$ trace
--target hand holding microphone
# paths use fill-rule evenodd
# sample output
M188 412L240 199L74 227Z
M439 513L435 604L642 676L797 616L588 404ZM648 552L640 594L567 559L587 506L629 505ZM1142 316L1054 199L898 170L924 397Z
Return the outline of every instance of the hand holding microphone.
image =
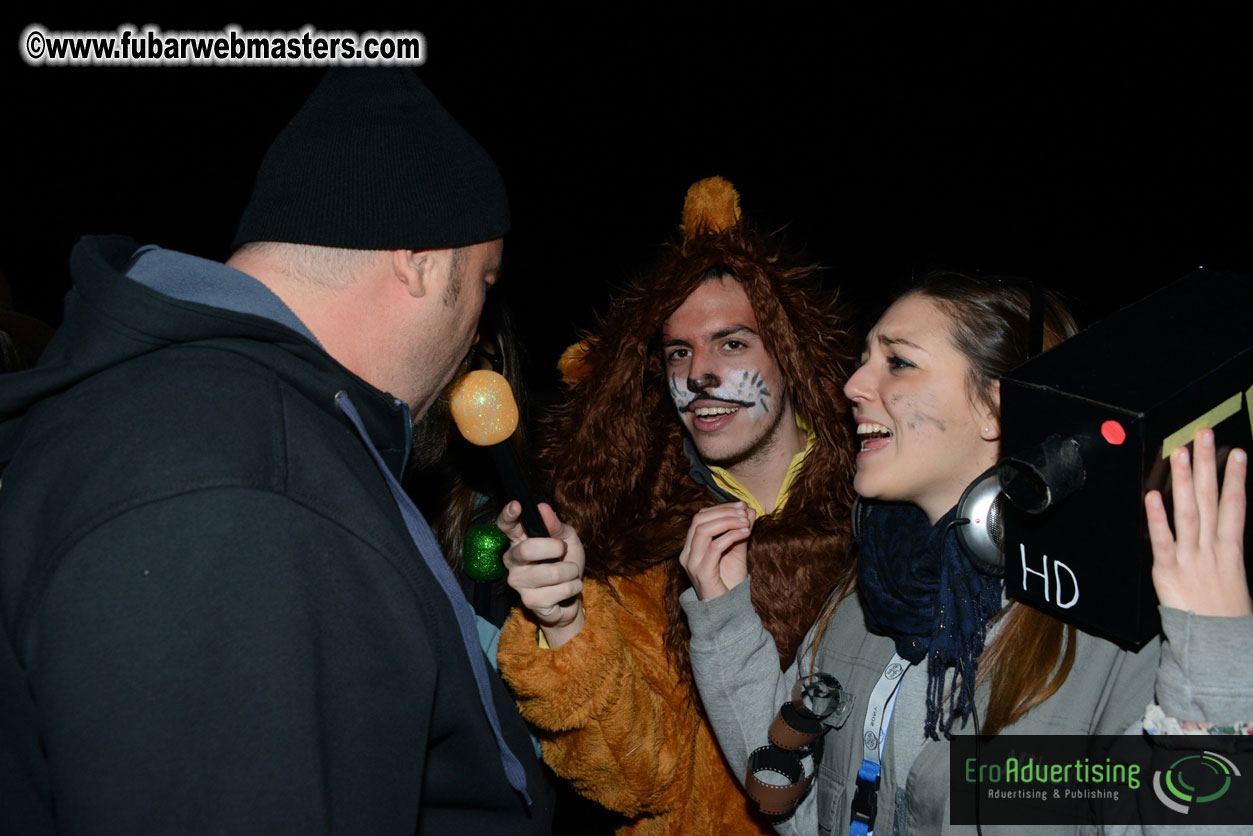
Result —
M548 535L540 537L530 537L520 521L521 511L520 503L511 500L497 517L497 524L509 539L510 546L504 556L509 585L519 593L522 602L540 626L550 647L559 647L583 629L584 618L581 600L582 577L585 561L583 548L576 531L570 526L560 521L548 504L541 504L538 509L547 526Z
M508 496L512 498L497 517L497 524L511 544L503 559L510 586L518 591L523 603L539 622L551 647L564 643L582 628L583 618L580 597L584 559L583 547L574 529L560 521L548 505L537 506L523 476L517 457L508 441L519 423L518 409L507 380L495 371L479 370L465 375L450 392L450 411L459 431L470 443L490 449Z

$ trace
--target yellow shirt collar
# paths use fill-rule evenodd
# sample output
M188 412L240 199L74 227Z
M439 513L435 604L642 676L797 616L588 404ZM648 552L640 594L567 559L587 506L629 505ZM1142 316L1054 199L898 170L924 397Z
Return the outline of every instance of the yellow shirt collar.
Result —
M796 427L806 433L807 438L805 446L802 450L793 456L773 507L776 512L783 507L789 495L791 486L801 470L806 456L814 445L815 435L810 424L799 411L795 410ZM718 486L739 500L746 502L760 516L764 516L765 512L761 503L726 470L718 466L708 465Z

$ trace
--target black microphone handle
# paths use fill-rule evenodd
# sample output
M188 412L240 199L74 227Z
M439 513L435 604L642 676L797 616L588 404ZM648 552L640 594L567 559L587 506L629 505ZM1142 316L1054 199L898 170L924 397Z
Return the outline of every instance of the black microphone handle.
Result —
M491 451L507 497L518 500L521 506L521 521L526 532L531 537L550 537L549 533L523 475L517 456L510 442L506 440L489 446ZM559 606L565 607L573 604L576 599L572 597L559 602ZM548 562L560 562L555 559Z
M537 505L522 474L521 468L515 452L508 439L489 446L505 490L505 498L518 500L521 505L521 520L526 533L531 537L548 537L549 533L538 510Z

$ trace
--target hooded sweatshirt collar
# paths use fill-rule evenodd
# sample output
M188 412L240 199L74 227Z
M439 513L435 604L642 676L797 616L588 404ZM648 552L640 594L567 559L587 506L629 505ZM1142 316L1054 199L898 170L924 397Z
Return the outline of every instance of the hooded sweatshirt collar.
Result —
M166 296L212 307L262 317L290 328L321 347L316 337L286 304L268 287L254 277L221 263L152 245L145 245L134 252L124 273L127 277Z
M326 354L289 309L260 282L232 268L176 252L144 248L125 236L93 236L79 240L69 256L74 285L66 297L63 322L34 369L7 375L0 390L0 463L12 458L25 415L32 406L135 357L172 346L194 344L231 350L257 358L285 383L341 420L334 398L339 391L350 390L364 424L385 462L398 477L402 472L412 434L405 405L361 379ZM173 271L190 269L193 279L154 280L145 265L151 257L151 266L163 265ZM225 282L224 291L207 290L211 280ZM139 278L125 276L127 269L135 269ZM145 279L161 286L160 291L138 279Z

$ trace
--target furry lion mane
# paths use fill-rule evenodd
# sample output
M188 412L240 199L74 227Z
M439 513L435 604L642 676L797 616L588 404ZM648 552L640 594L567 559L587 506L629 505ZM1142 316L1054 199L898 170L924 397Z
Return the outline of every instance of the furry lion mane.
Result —
M756 521L748 552L753 603L778 647L782 667L789 665L831 591L848 580L854 437L842 389L852 362L851 341L837 296L823 287L817 266L789 264L769 239L739 223L727 229L670 244L656 267L627 286L588 343L583 372L571 385L568 400L551 415L545 458L559 515L578 530L587 554L586 574L596 579L635 575L661 565L665 573L666 649L679 677L695 693L688 650L690 633L677 599L689 583L678 561L693 514L715 500L689 477L689 465L682 451L683 430L667 390L659 339L663 323L713 268L721 268L740 281L755 311L763 344L780 367L795 408L807 417L817 438L782 510Z

